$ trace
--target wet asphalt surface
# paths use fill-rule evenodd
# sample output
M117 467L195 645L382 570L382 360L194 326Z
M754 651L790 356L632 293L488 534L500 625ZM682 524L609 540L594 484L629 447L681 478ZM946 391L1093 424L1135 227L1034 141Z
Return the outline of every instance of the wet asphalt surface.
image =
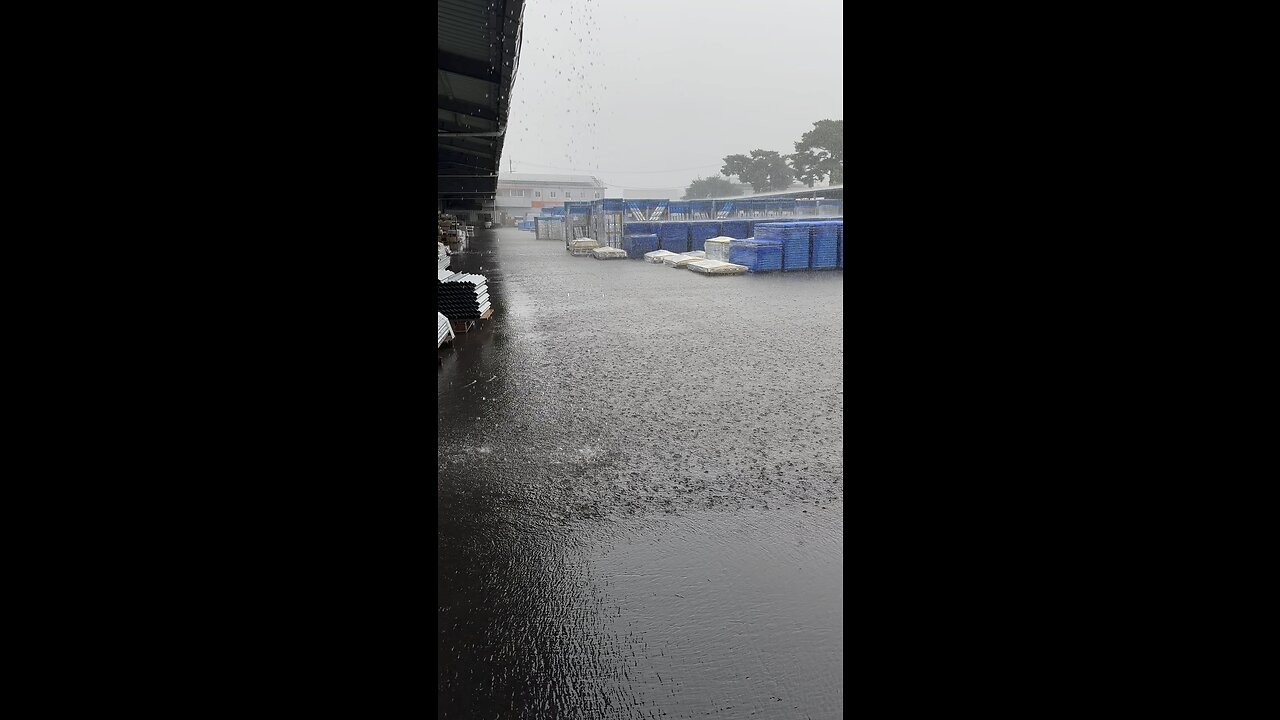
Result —
M640 261L570 257L559 241L537 241L529 231L482 231L463 246L451 269L487 275L495 316L439 351L438 390L438 684L440 718L840 718L843 714L843 271L712 277Z

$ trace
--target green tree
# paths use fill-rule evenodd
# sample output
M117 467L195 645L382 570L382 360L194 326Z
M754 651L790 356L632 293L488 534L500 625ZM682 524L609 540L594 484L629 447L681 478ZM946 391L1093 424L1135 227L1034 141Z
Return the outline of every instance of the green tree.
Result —
M814 128L804 134L799 142L795 143L796 154L788 156L796 179L812 188L816 182L826 178L829 185L843 184L843 121L823 120L814 123Z
M728 176L737 175L742 181L750 184L755 192L764 192L787 189L790 185L794 176L786 161L778 152L757 149L750 152L750 156L742 155L725 156L721 174Z
M741 189L727 180L719 177L696 178L687 189L682 199L701 199L726 197L740 195Z

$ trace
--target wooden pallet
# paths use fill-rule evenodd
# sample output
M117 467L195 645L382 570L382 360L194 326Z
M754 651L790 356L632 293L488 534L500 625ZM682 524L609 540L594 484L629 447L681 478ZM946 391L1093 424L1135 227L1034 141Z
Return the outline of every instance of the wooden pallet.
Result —
M452 327L455 333L466 333L476 328L477 323L477 319L469 319L465 320L451 320ZM479 320L487 320L491 318L493 313L493 308L491 307L479 316Z

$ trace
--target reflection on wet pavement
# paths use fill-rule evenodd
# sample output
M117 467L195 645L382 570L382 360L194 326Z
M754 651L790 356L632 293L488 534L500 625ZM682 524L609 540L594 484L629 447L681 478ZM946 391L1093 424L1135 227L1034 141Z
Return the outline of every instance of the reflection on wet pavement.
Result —
M439 708L442 717L841 717L843 706L843 499L842 272L712 278L640 262L572 258L554 242L534 241L531 233L504 229L479 233L455 260L454 269L488 275L495 318L459 338L439 371Z

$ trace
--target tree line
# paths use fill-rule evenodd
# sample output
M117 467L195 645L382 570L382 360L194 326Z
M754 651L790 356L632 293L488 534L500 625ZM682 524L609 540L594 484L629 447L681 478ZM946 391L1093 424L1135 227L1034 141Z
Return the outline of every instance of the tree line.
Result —
M786 190L795 179L812 188L816 183L825 179L829 185L843 184L843 120L822 120L814 123L813 129L804 133L799 141L794 143L795 153L783 155L776 151L752 150L748 155L740 154L726 156L720 173L727 177L736 175L741 181L750 184L755 193ZM742 190L726 179L711 177L695 179L686 190L684 199L696 199L740 195Z

